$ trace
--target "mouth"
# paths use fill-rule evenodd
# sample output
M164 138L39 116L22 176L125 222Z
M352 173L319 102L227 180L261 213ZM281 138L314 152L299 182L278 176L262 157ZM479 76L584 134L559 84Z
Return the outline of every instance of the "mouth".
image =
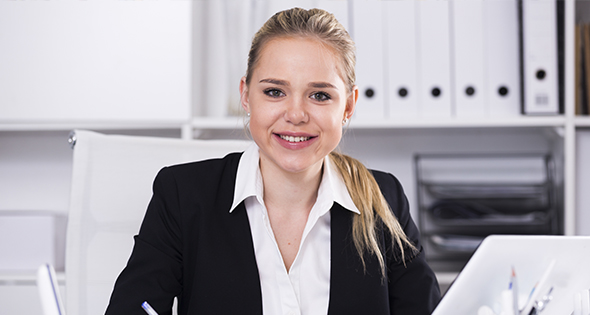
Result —
M280 138L286 141L293 143L303 142L308 141L314 137L293 136L283 135L279 135Z

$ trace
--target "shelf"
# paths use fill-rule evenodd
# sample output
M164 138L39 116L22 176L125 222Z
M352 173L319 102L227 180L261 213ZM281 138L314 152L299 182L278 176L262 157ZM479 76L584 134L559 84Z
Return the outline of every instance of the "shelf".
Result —
M13 208L0 207L0 216L48 216L63 217L67 217L68 213L68 208L50 208L48 207L44 209L24 207L19 208L11 207Z
M566 121L565 117L561 116L524 116L512 118L455 118L437 119L433 118L423 119L391 120L362 120L356 121L352 120L350 124L350 128L355 129L374 129L378 128L389 129L413 129L422 128L426 129L445 128L491 128L514 127L560 127L565 125Z
M0 131L67 131L75 129L113 130L125 130L129 129L133 130L142 129L180 129L188 122L184 121L122 121L83 121L29 122L6 122L0 121Z
M348 128L353 129L417 129L421 128L425 129L446 128L490 128L513 127L563 127L566 123L566 117L561 116L523 116L511 118L475 118L471 119L463 118L454 118L438 119L434 118L424 119L412 119L400 120L386 119L364 120L352 119ZM210 129L214 130L231 129L243 129L245 120L241 117L214 118L204 117L197 117L192 120L193 129Z
M2 270L0 273L0 285L36 285L36 281L37 271L10 271ZM59 285L65 285L65 273L62 271L56 271L56 275L57 281Z
M575 119L575 126L578 127L590 127L590 116L576 116Z
M243 117L236 116L234 117L196 117L192 119L192 126L196 129L226 130L231 129L243 129L245 125L245 121Z
M0 122L0 131L67 131L75 129L114 130L165 129L181 129L188 124L196 129L209 130L231 130L244 128L244 117L195 117L188 123L184 121L84 121L75 122L71 121L57 122ZM453 118L437 119L433 118L423 119L408 119L402 120L392 119L359 120L354 118L348 127L352 129L399 129L462 128L488 128L511 127L557 127L565 125L566 119L562 116L553 116L531 117L522 116L513 118L476 118L472 119L462 118ZM584 117L576 117L576 126L590 126L590 118Z

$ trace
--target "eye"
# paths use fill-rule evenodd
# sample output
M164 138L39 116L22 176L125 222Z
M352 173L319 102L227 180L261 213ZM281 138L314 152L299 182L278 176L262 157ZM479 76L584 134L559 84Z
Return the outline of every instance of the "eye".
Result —
M318 101L323 102L327 101L331 99L331 97L328 93L324 92L316 92L312 94L311 97L312 98Z
M286 95L281 91L282 90L271 88L264 90L264 94L273 98L278 98Z

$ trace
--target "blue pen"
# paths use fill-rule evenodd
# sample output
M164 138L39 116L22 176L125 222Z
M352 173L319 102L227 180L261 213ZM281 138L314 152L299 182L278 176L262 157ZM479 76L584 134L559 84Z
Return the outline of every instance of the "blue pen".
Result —
M147 301L144 301L141 306L148 315L158 315L158 314L150 305Z

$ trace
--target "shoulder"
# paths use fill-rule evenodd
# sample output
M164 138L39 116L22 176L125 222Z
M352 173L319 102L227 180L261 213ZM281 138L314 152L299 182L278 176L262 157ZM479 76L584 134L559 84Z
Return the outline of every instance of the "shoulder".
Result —
M397 203L399 198L405 199L405 194L402 186L399 180L395 176L390 173L385 172L376 170L370 170L386 200L391 204L392 202Z
M225 186L232 186L235 182L235 177L242 152L230 153L223 157L167 166L161 169L157 174L154 185L158 185L158 183L162 183L169 185L173 184L179 190L187 189L194 190L195 188L204 189L214 187L218 187L221 182Z
M237 168L242 152L233 152L235 153L230 153L221 158L215 158L167 166L162 169L159 173L170 173L176 176L190 176L196 173L201 174L205 174L209 173L212 174L221 172L225 169L230 168Z
M225 209L229 210L234 192L238 164L242 153L231 153L223 157L168 166L161 169L154 180L152 189L155 199L160 200L168 211L181 214L183 225L190 225L201 215L214 213Z
M413 225L410 213L408 201L401 183L394 175L386 172L371 170L372 173L380 189L382 194L404 230L408 228L408 224ZM406 234L408 234L407 230Z
M377 170L370 169L369 171L371 172L377 182L380 186L383 185L387 184L392 185L399 185L399 182L395 176L390 173L385 172Z

